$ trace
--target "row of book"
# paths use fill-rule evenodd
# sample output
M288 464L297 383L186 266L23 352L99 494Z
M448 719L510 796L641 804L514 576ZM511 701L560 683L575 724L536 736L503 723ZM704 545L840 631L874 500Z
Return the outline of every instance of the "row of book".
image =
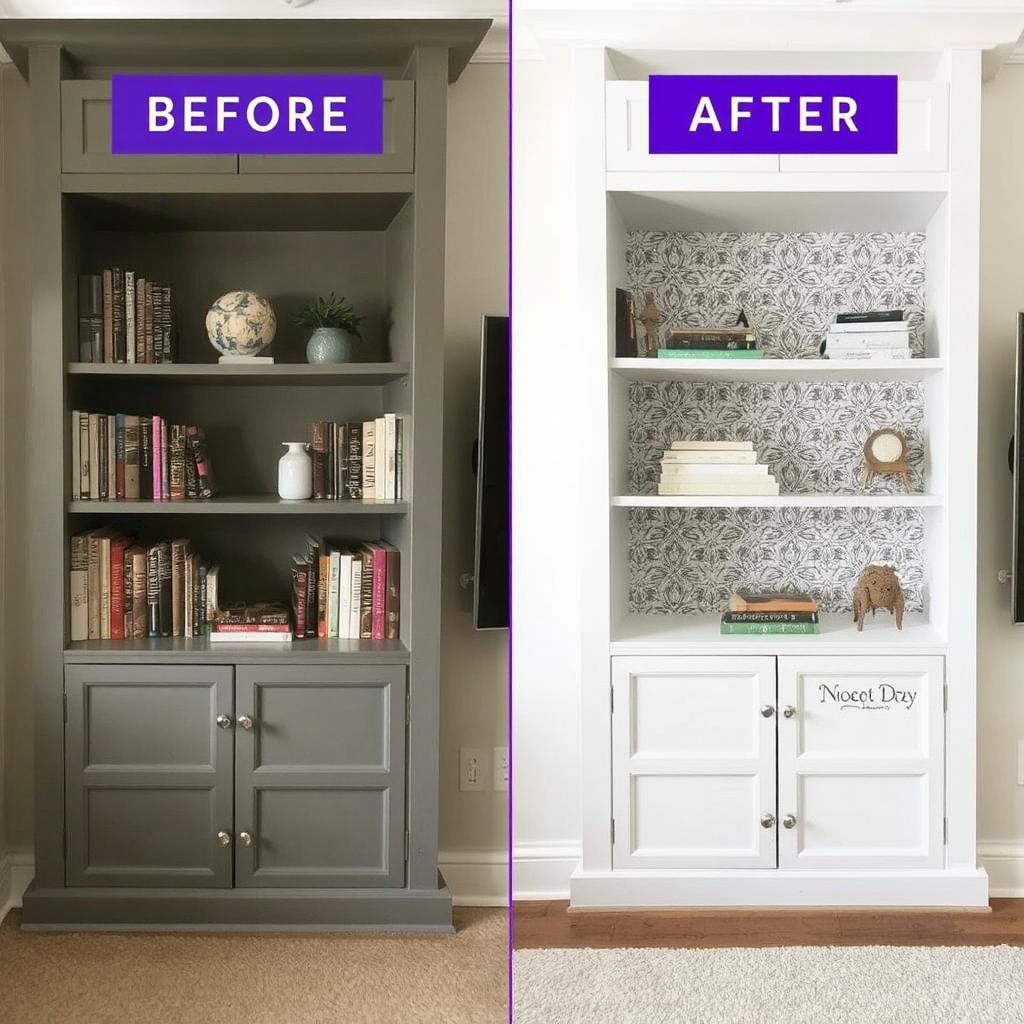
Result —
M752 441L713 441L684 440L672 442L671 448L662 452L658 495L779 495L779 485L766 464L759 463Z
M383 540L351 544L307 536L305 550L292 556L292 601L296 636L348 639L397 640L400 634L401 564L399 549Z
M749 327L741 326L733 328L683 328L670 330L665 346L658 349L658 359L760 359L764 354L759 347L756 332Z
M754 592L739 589L730 599L728 609L721 617L721 635L817 635L820 631L817 602L811 594L804 592Z
M861 313L840 313L830 326L822 345L822 354L828 359L886 360L902 360L911 358L909 325L904 319L903 310L880 310Z
M79 359L84 362L107 363L173 363L175 354L175 320L172 287L144 279L136 271L113 267L96 274L80 274L78 280L79 327Z
M138 544L135 539L106 526L71 536L69 582L71 640L125 640L164 637L195 637L209 634L212 623L217 620L219 567L203 560L186 539L163 540L151 545Z
M172 424L159 415L145 416L124 413L108 414L75 410L71 414L72 451L71 490L73 500L170 500L209 499L215 495L212 467L204 431L199 426Z
M394 501L404 499L404 440L403 419L392 412L371 420L346 423L318 421L309 425L307 433L313 468L313 499Z

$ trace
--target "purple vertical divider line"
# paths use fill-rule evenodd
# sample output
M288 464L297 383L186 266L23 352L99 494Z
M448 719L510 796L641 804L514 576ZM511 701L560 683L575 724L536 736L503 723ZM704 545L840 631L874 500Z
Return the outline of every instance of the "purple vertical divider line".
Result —
M512 355L514 343L513 292L513 0L508 0L508 28L507 32L508 70L507 80L508 198L507 216L508 232L507 294L509 322L508 369L509 399L507 407L508 457L507 520L509 524L507 560L508 566L508 632L507 731L509 784L507 802L507 844L508 856L507 889L508 908L507 923L507 992L508 1022L512 1024L514 1010L513 977L514 921L513 888L514 875L513 842L514 747L513 742L513 641L514 577L512 572L513 526L513 507L512 498L514 483L513 432L513 362Z

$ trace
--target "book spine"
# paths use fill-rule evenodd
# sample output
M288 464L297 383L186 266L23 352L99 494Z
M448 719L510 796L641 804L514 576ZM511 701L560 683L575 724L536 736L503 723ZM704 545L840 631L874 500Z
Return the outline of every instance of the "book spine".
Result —
M111 640L111 537L100 537L100 561L99 565L100 579L100 640Z
M325 422L325 491L328 499L336 499L336 495L335 449L335 425L331 422Z
M328 597L330 577L330 558L329 554L324 553L319 556L317 580L318 593L317 600L317 637L325 640L328 636Z
M311 449L313 488L313 498L319 500L326 498L325 481L325 424L321 422L313 422L311 432Z
M295 625L295 635L301 637L305 635L307 580L308 571L305 563L297 562L292 565L292 603Z
M114 363L113 307L113 272L109 269L104 269L102 273L103 329L103 363Z
M358 560L358 556L347 552L340 555L339 562L337 613L338 617L337 636L342 639L351 639L350 627L351 617L352 588L351 584L353 564Z
M374 547L373 552L372 626L372 640L383 640L386 632L386 550L380 547Z
M126 363L134 364L136 360L135 342L136 326L136 272L131 270L126 270L124 283L125 295L125 337Z
M145 328L145 279L138 277L135 284L135 330L130 342L134 349L134 361L139 364L146 363Z
M147 552L146 594L147 608L147 637L155 638L161 636L159 610L160 596L159 549L156 545L149 548Z
M194 453L186 432L183 455L185 480L185 497L190 500L198 498L198 473Z
M79 412L77 420L74 425L79 434L79 492L77 497L82 500L88 500L91 496L91 454L90 447L89 414L84 412Z
M304 623L305 627L304 633L297 633L300 638L303 634L306 638L315 638L317 630L317 615L316 611L317 585L316 572L318 565L317 556L307 557L306 563L307 567L306 576L306 597Z
M125 303L125 277L123 269L115 267L112 272L112 315L114 350L114 362L121 364L126 362Z
M152 467L151 482L152 498L156 501L162 500L162 481L160 465L160 455L162 440L162 417L154 415L152 419L151 444L151 461Z
M350 618L345 636L352 639L360 639L361 631L361 603L363 563L362 559L358 554L353 557L352 564L352 571L351 594L350 600L351 608Z
M726 351L749 351L756 350L759 345L754 337L737 338L730 338L718 337L713 334L707 335L679 336L670 334L666 348L673 350L701 349L719 352Z
M80 500L82 492L82 472L83 468L82 459L80 422L81 414L79 410L73 410L70 415L70 426L72 446L72 455L70 467L70 500Z
M818 612L766 612L728 612L722 615L722 622L734 623L819 623Z
M396 417L394 413L389 413L384 416L385 434L384 461L385 465L385 479L384 496L385 500L393 501L397 498L396 483Z
M145 285L144 308L144 328L145 362L150 365L156 362L155 351L155 342L153 321L154 303L154 287L152 282L146 280Z
M69 566L70 641L75 642L89 640L88 566L89 562L89 538L83 534L72 536Z
M347 471L347 497L351 500L360 500L363 494L362 483L362 423L348 423L346 427L348 456Z
M152 321L154 356L154 362L163 363L163 291L161 286L154 284L152 296L153 309L152 314Z
M163 500L169 500L170 495L169 478L169 448L170 442L169 437L170 433L169 426L165 420L162 420L161 427L161 441L160 456L161 478L161 492Z
M107 435L108 431L108 417L101 414L98 418L98 441L99 473L98 477L99 485L99 500L104 501L110 497L108 489L109 477L109 470L108 457L109 451Z
M816 623L743 623L721 622L721 635L818 635L821 627Z
M108 475L107 486L108 500L114 500L116 496L116 440L117 432L115 415L107 415L107 471Z
M184 636L185 614L185 561L186 555L184 542L177 540L171 543L171 631L173 636L178 637Z
M748 359L760 359L764 356L760 349L751 349L721 350L706 348L675 349L659 348L656 355L661 359L733 359L737 360Z
M185 441L185 426L171 423L170 428L169 455L169 496L172 501L184 500L186 496Z
M346 424L338 422L335 426L336 434L336 470L337 496L340 501L348 497L348 456Z
M137 549L133 555L132 560L132 586L133 596L132 635L133 639L143 639L147 633L148 589L148 575L147 554L144 549Z
M138 500L140 496L140 417L133 415L126 415L124 419L124 487L125 497L129 500Z
M162 346L163 362L170 363L174 361L176 346L174 328L174 317L172 295L172 289L168 286L162 286Z
M79 360L83 362L102 362L103 342L103 325L102 316L84 316L79 318Z
M117 500L124 500L126 496L126 448L125 425L125 415L119 412L115 417L115 496Z
M214 497L214 487L211 463L209 457L204 431L198 427L188 427L187 437L196 471L196 484L198 497L205 500Z
M364 422L363 427L362 454L362 496L364 500L375 499L376 487L374 474L376 466L375 437L376 424L374 420Z
M836 317L836 323L857 323L902 321L904 317L904 311L899 309L858 312L849 312L839 313Z
M330 553L328 600L328 638L336 638L344 635L339 632L340 590L340 572L341 556L339 552L335 551Z
M134 596L132 574L132 553L130 547L125 547L121 554L121 571L123 591L121 623L122 639L131 639L133 624L133 602Z
M100 584L100 538L94 534L88 538L88 567L87 574L88 614L88 640L101 639Z
M219 566L213 566L207 572L206 622L209 630L217 621L219 613L219 596L218 592Z
M158 561L158 608L159 636L164 637L172 637L172 583L171 550L169 542L163 541L157 545Z
M290 625L286 623L218 623L213 631L217 633L244 633L248 632L259 633L287 633L291 631Z
M400 553L397 548L389 547L386 551L386 585L385 608L385 640L398 640L400 633Z
M379 501L386 500L386 450L385 417L378 417L374 424L375 449L374 454L374 499Z
M395 447L395 473L396 501L404 500L405 493L404 482L404 419L397 416L395 431L396 436Z

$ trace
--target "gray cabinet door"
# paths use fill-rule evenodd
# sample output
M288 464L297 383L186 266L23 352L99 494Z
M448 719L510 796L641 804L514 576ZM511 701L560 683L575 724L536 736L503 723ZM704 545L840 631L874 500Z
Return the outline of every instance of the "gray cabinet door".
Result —
M69 80L61 83L62 110L62 170L66 173L107 173L238 173L238 156L233 154L165 156L117 155L111 154L111 83L106 80Z
M66 667L66 784L67 884L73 886L132 886L229 887L232 882L231 846L220 843L232 834L232 730L217 727L217 716L232 714L232 668L224 666L80 665Z
M239 726L236 731L236 886L311 887L401 886L404 882L405 760L405 669L401 667L238 666L236 670L236 703Z
M383 136L383 153L379 155L295 156L277 155L260 156L243 154L239 158L239 172L244 173L351 173L360 172L395 173L412 173L414 168L414 127L415 83L408 81L385 81L384 86Z

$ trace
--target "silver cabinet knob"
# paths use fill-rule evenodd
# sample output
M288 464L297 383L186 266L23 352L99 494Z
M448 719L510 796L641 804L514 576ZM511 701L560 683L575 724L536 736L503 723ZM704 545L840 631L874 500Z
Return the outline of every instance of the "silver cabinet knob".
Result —
M770 813L763 814L760 819L761 826L765 829L770 829L775 825L776 819L774 815Z
M217 832L216 837L217 843L222 847L228 847L231 843L231 837L229 833L223 830Z
M252 845L253 839L252 835L245 831L240 832L238 837L239 841L243 847L249 847Z
M784 717L788 719L792 719L796 714L796 708L792 705L786 705L783 710Z
M783 826L787 829L791 829L795 827L797 820L796 816L792 814L788 814L783 817L782 822Z
M243 730L252 730L254 723L252 718L246 715L242 715L237 718L237 723Z
M763 718L768 718L772 717L775 711L774 706L767 704L761 707L760 712Z
M232 721L231 717L225 714L219 714L215 720L216 724L221 730L226 730L232 727Z

